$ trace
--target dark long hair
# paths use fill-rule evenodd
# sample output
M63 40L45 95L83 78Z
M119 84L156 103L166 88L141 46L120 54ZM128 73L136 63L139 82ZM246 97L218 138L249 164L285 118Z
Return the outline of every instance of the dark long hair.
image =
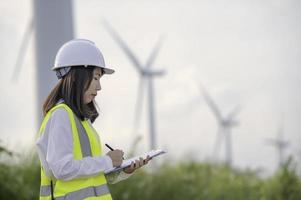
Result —
M43 105L43 115L45 116L50 109L55 106L57 102L61 99L63 99L65 104L69 106L79 119L83 120L86 118L90 119L93 123L99 114L96 108L97 108L95 101L93 101L87 104L84 104L84 93L88 88L93 78L93 71L95 67L93 66L83 67L85 66L75 66L70 69L67 75L63 77L55 87L51 91Z

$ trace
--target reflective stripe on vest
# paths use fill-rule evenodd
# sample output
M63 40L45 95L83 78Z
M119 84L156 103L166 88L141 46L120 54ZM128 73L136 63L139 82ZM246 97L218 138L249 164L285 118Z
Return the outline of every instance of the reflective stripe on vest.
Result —
M47 196L51 195L51 186L49 185L45 185L47 186L40 186L40 196Z
M58 200L81 200L88 197L97 196L101 196L105 195L110 194L107 184L104 184L104 185L93 187L93 186L76 191L69 193L66 195L62 197L58 197L54 199ZM49 185L45 186L41 186L40 191L40 196L46 197L47 196L51 195L51 186L47 186Z
M79 190L72 192L71 192L64 196L55 198L55 200L81 200L88 197L98 196L102 196L105 195L110 194L109 189L107 185L108 184L104 184L104 185L93 187L93 186Z
M89 139L87 134L83 126L80 122L78 118L74 115L74 117L76 124L78 132L81 148L83 158L84 157L90 156L92 157L91 149Z

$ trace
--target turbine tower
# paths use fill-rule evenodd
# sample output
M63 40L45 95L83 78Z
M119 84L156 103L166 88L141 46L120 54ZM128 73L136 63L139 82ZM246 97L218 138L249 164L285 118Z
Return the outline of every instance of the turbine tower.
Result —
M45 99L53 86L58 82L54 72L52 75L50 71L54 63L55 55L60 46L64 43L73 38L73 27L72 4L70 0L66 0L62 1L58 0L33 0L33 7L34 15L32 19L31 19L23 37L12 79L17 79L23 63L24 56L27 50L31 35L35 31L35 43L36 61L35 65L36 69L37 99L36 103L37 111L36 119L38 119L38 124L40 124L42 117L42 106Z
M128 46L121 38L119 35L107 21L104 21L103 25L115 41L128 57L130 61L134 66L139 75L139 80L137 98L135 109L135 115L134 126L138 126L138 121L140 118L139 114L140 114L142 105L143 93L144 87L147 87L148 101L149 126L150 142L150 149L156 149L157 145L156 141L157 141L156 127L155 102L153 80L153 78L165 75L165 70L155 70L151 69L160 49L162 42L162 36L159 40L150 55L145 65L142 65L141 63Z
M224 138L225 146L225 152L226 164L231 167L233 160L233 159L231 131L232 128L238 125L238 121L234 119L236 115L240 112L240 106L236 106L228 115L222 117L222 113L217 105L211 97L205 88L201 85L201 91L205 100L205 101L210 109L213 113L217 121L218 125L218 130L214 146L213 154L212 156L213 158L217 158L220 148L222 141L222 137Z
M284 157L284 153L285 149L289 147L289 142L285 140L284 139L284 133L283 120L280 125L278 131L277 138L270 138L266 140L267 144L274 146L276 148L278 155L278 167L282 167L285 161Z

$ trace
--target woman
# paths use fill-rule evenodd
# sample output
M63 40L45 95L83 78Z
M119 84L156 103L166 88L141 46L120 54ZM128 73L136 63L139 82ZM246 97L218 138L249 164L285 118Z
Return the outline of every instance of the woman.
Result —
M103 154L99 137L92 125L98 116L98 112L96 108L95 98L101 89L100 78L105 74L111 74L115 71L106 67L102 54L92 41L81 39L76 39L68 42L61 47L56 55L55 62L53 69L60 80L50 93L45 102L43 108L44 118L39 132L39 136L36 143L41 164L41 178L40 199L72 200L93 199L105 200L112 199L107 184L107 178L110 183L114 183L127 178L137 169L148 163L149 158L137 160L131 166L116 174L112 174L105 176L104 171L113 167L120 166L122 162L123 150L113 150L104 155Z

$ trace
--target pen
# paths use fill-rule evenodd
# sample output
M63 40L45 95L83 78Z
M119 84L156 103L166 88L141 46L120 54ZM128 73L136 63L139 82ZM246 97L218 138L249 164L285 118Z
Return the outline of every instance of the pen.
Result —
M114 149L110 146L107 144L104 145L107 147L112 151L114 151Z
M106 143L105 146L108 147L111 151L115 151L114 150L111 146ZM124 160L124 157L121 158Z

